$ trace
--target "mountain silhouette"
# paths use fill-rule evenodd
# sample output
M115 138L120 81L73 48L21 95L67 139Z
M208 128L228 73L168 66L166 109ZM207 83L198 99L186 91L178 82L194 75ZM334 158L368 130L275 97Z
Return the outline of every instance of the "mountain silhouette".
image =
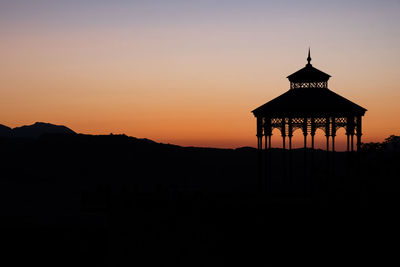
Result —
M65 126L41 122L37 122L32 125L27 125L11 129L11 128L0 124L0 137L4 137L8 138L12 137L17 138L37 138L45 134L76 134L74 131Z
M278 148L271 149L271 174L274 192L268 194L258 195L257 164L259 150L249 147L230 149L184 147L121 135L102 135L66 134L72 131L62 126L55 127L60 134L45 134L35 139L15 138L0 138L0 175L0 209L1 213L0 228L15 229L6 231L2 236L2 242L6 244L6 253L12 260L23 258L32 261L42 261L45 257L51 266L62 261L59 266L130 266L138 262L146 262L145 266L165 266L165 260L196 266L209 266L209 260L222 264L214 266L231 266L232 260L244 266L258 266L257 259L274 259L264 252L272 249L258 246L267 240L273 248L286 248L290 237L297 238L297 231L304 233L299 242L309 239L313 228L318 236L323 232L315 226L320 214L307 208L334 208L348 214L358 207L362 207L397 210L400 203L400 183L398 175L399 150L384 150L383 144L366 146L359 155L342 152L329 152L329 156L334 158L334 165L327 165L327 151L296 149L292 150L291 175L283 176L283 150ZM41 133L54 132L54 125L36 123L31 126L19 127L20 131L29 132L24 136L36 136ZM306 153L313 171L304 176L304 158ZM398 136L390 136L384 143L397 144ZM292 210L305 218L294 222ZM272 250L271 255L277 255L278 263L285 257ZM321 224L323 228L335 229L335 225ZM289 207L289 212L280 212Z
M7 138L12 136L12 130L11 128L4 125L1 125L0 123L0 137L7 137Z

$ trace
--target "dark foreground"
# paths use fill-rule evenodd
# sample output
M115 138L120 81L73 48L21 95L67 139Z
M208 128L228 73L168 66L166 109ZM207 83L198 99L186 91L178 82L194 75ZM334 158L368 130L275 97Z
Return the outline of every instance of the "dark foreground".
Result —
M288 262L318 262L319 256L325 256L325 262L339 261L343 258L365 259L365 253L376 246L375 238L380 238L387 228L383 226L377 236L371 228L366 231L363 226L370 220L353 220L360 207L397 212L400 203L398 171L400 161L398 152L365 152L358 156L339 153L329 155L331 160L328 166L326 153L319 151L306 153L308 170L304 170L304 150L293 151L291 164L283 168L281 150L272 151L272 194L259 194L257 171L257 151L251 148L231 150L217 149L185 148L120 136L50 135L35 140L25 139L2 139L0 195L3 257L14 261L13 267L24 263L57 266L224 266L235 264L246 266L282 265ZM334 258L329 254L333 251L329 246L340 241L340 251Z

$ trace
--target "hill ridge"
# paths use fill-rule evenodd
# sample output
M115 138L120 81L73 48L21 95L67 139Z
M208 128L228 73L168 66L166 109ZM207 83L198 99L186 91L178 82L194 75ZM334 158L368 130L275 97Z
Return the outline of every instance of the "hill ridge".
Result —
M36 122L31 125L25 125L18 127L11 128L5 125L0 124L0 137L7 138L24 138L35 139L45 134L76 134L76 132L67 127L63 125L56 125L51 123L43 122Z

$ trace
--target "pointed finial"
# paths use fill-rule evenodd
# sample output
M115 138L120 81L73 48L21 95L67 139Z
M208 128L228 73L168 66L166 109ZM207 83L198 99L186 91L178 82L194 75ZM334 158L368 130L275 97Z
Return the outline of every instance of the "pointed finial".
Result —
M308 65L312 65L309 63L311 62L310 51L310 47L309 47L307 61L308 61Z

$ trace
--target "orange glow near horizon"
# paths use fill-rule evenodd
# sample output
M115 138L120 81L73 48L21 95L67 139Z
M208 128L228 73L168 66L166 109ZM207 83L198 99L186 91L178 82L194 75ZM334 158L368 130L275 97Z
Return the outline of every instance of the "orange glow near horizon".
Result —
M199 10L188 5L185 10L137 6L122 7L118 0L120 8L77 6L72 12L67 9L41 10L42 18L28 12L23 16L7 16L0 19L0 124L16 127L40 121L64 125L79 133L96 134L124 134L140 138L148 138L159 142L190 146L233 148L245 146L256 146L256 121L250 111L289 90L289 83L285 77L306 65L307 49L311 43L312 66L332 75L328 85L331 90L368 109L363 121L363 142L380 142L391 134L400 135L399 113L400 85L400 70L398 63L400 59L399 4L394 2L388 7L377 7L372 3L359 6L342 3L328 12L311 12L316 15L311 18L292 8L251 2L245 7L235 5L219 9L205 4ZM338 132L337 148L342 151L345 146L344 132ZM302 147L302 136L296 132L293 147ZM281 147L281 137L274 131L273 146ZM325 148L324 138L321 132L317 138L317 147ZM140 10L139 18L128 13Z

